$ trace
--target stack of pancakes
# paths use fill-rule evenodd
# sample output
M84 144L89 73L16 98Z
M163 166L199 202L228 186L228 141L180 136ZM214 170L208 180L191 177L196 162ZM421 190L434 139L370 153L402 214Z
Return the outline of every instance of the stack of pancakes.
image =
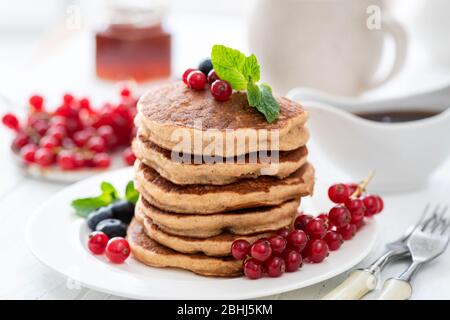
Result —
M150 266L183 268L202 275L217 276L239 276L242 272L242 262L230 258L230 247L234 240L243 239L253 242L260 238L269 236L280 228L292 226L301 198L312 193L314 182L314 169L307 161L307 151L305 144L308 139L308 131L304 126L308 115L301 106L285 98L277 98L281 111L278 120L269 125L261 114L248 105L246 94L237 92L226 102L215 101L208 90L196 91L189 89L181 82L165 84L149 92L139 100L136 121L138 132L132 148L138 159L135 164L135 183L140 195L134 218L128 230L128 237L134 257Z

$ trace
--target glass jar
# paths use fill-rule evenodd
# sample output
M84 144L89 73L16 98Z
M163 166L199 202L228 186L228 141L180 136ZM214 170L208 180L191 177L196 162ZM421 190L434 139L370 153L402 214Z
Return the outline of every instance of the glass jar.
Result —
M118 81L123 80L133 80L139 82L161 79L169 77L171 73L171 35L163 28L163 19L165 11L164 1L145 1L133 4L128 1L115 1L107 7L106 21L96 32L95 36L96 42L96 73L99 78Z

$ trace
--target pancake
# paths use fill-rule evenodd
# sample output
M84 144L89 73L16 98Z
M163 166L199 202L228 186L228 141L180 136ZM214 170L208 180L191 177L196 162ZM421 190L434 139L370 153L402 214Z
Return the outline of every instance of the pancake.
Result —
M228 277L235 277L242 275L242 261L236 260L231 257L211 257L201 254L182 254L161 245L151 239L145 234L143 226L137 221L133 219L128 228L127 237L134 258L147 265L154 267L171 267L189 270L197 274L205 276Z
M251 155L247 154L241 163L238 162L236 157L232 158L220 158L217 162L213 163L203 160L202 163L196 164L193 156L188 156L189 161L180 161L172 160L171 151L161 148L146 137L143 133L139 133L133 144L133 152L142 162L156 170L162 176L173 183L182 185L189 184L206 184L221 185L233 183L242 178L255 178L262 175L272 175L282 179L294 172L306 163L308 152L306 146L290 151L281 151L278 155L278 160L274 158L274 164L262 161L258 157L258 152Z
M278 206L246 209L224 213L205 215L177 214L163 211L151 205L141 196L136 206L136 213L143 213L148 217L162 230L169 234L183 236L199 238L204 238L216 236L224 232L239 235L249 235L257 233L265 232L291 226L292 222L296 216L300 201L298 200L292 200L284 203Z
M135 180L137 189L149 203L163 210L179 213L209 214L238 209L264 206L277 205L289 200L295 199L312 194L314 183L314 169L308 162L288 177L281 179L265 175L255 179L243 179L231 184L221 186L209 185L177 185L162 177L153 169L137 160L135 164Z
M206 255L219 257L230 256L230 252L233 241L240 239L246 240L252 243L261 238L265 237L269 237L275 233L275 229L273 232L267 232L249 235L247 236L241 236L228 233L223 233L219 235L202 239L198 238L172 235L161 230L151 219L141 212L137 211L135 217L137 221L143 224L145 232L147 236L164 246L182 253L192 254L201 253Z
M138 116L136 120L137 126L144 130L150 135L153 142L168 150L174 150L176 146L180 146L180 137L189 137L191 141L184 141L184 151L191 154L204 154L228 157L264 150L276 150L285 151L297 149L305 144L305 140L299 139L302 135L303 126L308 117L308 113L297 103L282 97L276 98L280 106L280 114L278 119L269 125L263 115L254 108L249 106L246 93L242 92L235 92L228 101L222 102L216 101L208 90L197 91L190 89L182 82L178 81L165 84L149 91L140 98L138 104ZM226 140L232 144L227 147L225 143L211 151L207 147L213 142ZM195 148L193 141L195 136L200 144ZM249 142L245 137L254 137L253 143ZM238 141L243 143L240 147Z

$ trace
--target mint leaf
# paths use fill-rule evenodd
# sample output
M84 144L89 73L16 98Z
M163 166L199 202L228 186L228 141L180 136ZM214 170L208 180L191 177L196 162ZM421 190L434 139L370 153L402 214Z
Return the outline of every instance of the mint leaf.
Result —
M254 83L252 82L248 82L247 87L247 98L250 106L255 107L261 103L261 95L259 87Z
M273 95L271 87L266 84L260 84L259 87L261 98L260 103L255 106L261 113L263 113L267 121L271 123L279 117L280 107Z
M72 201L71 206L75 209L75 213L79 216L85 218L86 218L89 213L101 207L108 206L111 202L101 196L98 197L92 198L85 198L77 199Z
M247 85L247 79L243 72L243 68L246 58L244 54L237 50L220 45L214 45L211 54L211 58L214 69L219 77L229 83L233 89L238 90L245 90Z
M135 189L133 181L129 181L126 187L125 194L125 196L126 200L135 204L138 200L139 194L137 190Z
M102 182L100 187L102 191L103 195L107 194L111 196L112 200L116 200L121 198L120 197L117 191L113 185L107 182Z
M253 54L251 55L245 59L242 71L244 75L247 79L249 81L258 82L260 79L260 66L255 55Z
M101 207L107 206L120 198L117 191L113 185L107 182L101 182L101 188L102 194L96 197L82 198L73 200L71 205L75 210L75 212L78 216L85 217L91 212Z
M278 118L279 112L279 104L273 96L271 88L266 84L260 84L259 86L252 82L248 82L247 89L247 95L248 101L250 106L254 107L265 116L266 120L271 123Z
M265 116L267 122L271 123L277 119L280 111L280 107L273 95L271 87L265 84L256 85L260 78L260 66L255 55L253 54L247 57L239 51L222 45L214 45L211 54L211 58L213 66L218 76L223 80L228 82L234 90L247 90L247 98L250 106L254 107Z

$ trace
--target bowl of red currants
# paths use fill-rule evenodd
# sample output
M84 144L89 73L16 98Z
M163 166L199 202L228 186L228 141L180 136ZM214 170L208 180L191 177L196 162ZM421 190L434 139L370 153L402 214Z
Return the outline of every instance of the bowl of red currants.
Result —
M39 95L32 95L28 101L27 115L22 119L10 112L2 115L2 122L13 134L11 149L14 160L28 175L49 180L64 182L74 182L85 178L93 174L115 168L133 165L135 158L130 146L136 131L134 124L137 99L128 88L122 88L119 93L118 103L107 102L95 109L88 97L78 98L68 93L64 94L60 103L53 108L47 105L45 99Z

